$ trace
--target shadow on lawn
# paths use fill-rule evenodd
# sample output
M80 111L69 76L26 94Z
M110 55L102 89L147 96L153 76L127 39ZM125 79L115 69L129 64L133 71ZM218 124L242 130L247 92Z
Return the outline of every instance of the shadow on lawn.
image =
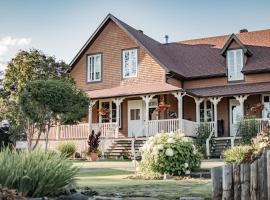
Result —
M130 175L135 173L131 172L133 171L120 169L108 168L90 168L92 169L87 168L83 168L77 173L76 177L84 177L105 176L122 175Z

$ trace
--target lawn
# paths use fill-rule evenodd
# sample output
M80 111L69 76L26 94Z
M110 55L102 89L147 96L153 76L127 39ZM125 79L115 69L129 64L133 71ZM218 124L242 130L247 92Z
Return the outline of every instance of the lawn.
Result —
M84 161L86 162L76 162L75 165L81 168L77 176L77 182L79 186L88 186L105 196L110 196L120 194L121 196L144 197L152 197L157 199L161 199L168 200L178 199L183 196L196 196L203 197L210 200L211 194L211 179L199 179L177 180L138 180L128 179L127 177L134 174L134 167L132 163L127 161L108 161L90 162ZM220 165L220 163L216 164L209 163L203 168L211 167L216 165Z

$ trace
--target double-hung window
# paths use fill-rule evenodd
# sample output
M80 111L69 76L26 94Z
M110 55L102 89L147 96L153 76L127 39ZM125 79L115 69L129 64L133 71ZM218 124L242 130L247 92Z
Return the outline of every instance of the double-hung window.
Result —
M94 55L88 55L87 58L87 82L90 82L101 81L101 54L96 54Z
M138 69L138 54L137 56L138 50L136 49L129 49L127 50L123 50L122 55L122 68L123 78L128 78L137 77Z
M228 50L227 53L227 60L228 76L228 80L231 81L243 80L244 78L244 76L242 72L241 73L243 66L243 53L242 49L238 49L236 50Z

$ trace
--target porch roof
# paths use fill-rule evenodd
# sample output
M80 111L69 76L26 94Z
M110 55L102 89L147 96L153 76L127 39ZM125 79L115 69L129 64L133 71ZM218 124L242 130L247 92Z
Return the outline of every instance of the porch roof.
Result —
M116 97L121 97L132 96L148 94L156 94L168 92L179 91L183 91L183 89L166 83L158 83L144 84L139 84L124 86L118 86L113 88L97 90L90 91L86 91L86 92L90 98L94 99L98 99Z
M186 88L186 92L193 96L204 97L224 96L229 96L247 94L257 94L265 92L270 92L270 82L261 82L259 83L251 83L247 84L247 83L244 84L242 83L230 85L220 86L203 88L187 89Z

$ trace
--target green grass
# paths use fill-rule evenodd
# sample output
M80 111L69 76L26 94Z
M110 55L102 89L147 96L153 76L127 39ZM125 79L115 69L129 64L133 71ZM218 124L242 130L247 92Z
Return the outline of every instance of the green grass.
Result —
M120 194L124 196L143 197L151 197L159 199L169 200L178 199L182 196L196 196L203 197L210 200L211 194L211 181L208 179L199 179L177 180L138 180L128 179L127 177L134 174L134 168L131 162L117 162L79 162L73 163L77 166L81 167L81 168L76 177L79 186L88 186L100 193L102 195Z

